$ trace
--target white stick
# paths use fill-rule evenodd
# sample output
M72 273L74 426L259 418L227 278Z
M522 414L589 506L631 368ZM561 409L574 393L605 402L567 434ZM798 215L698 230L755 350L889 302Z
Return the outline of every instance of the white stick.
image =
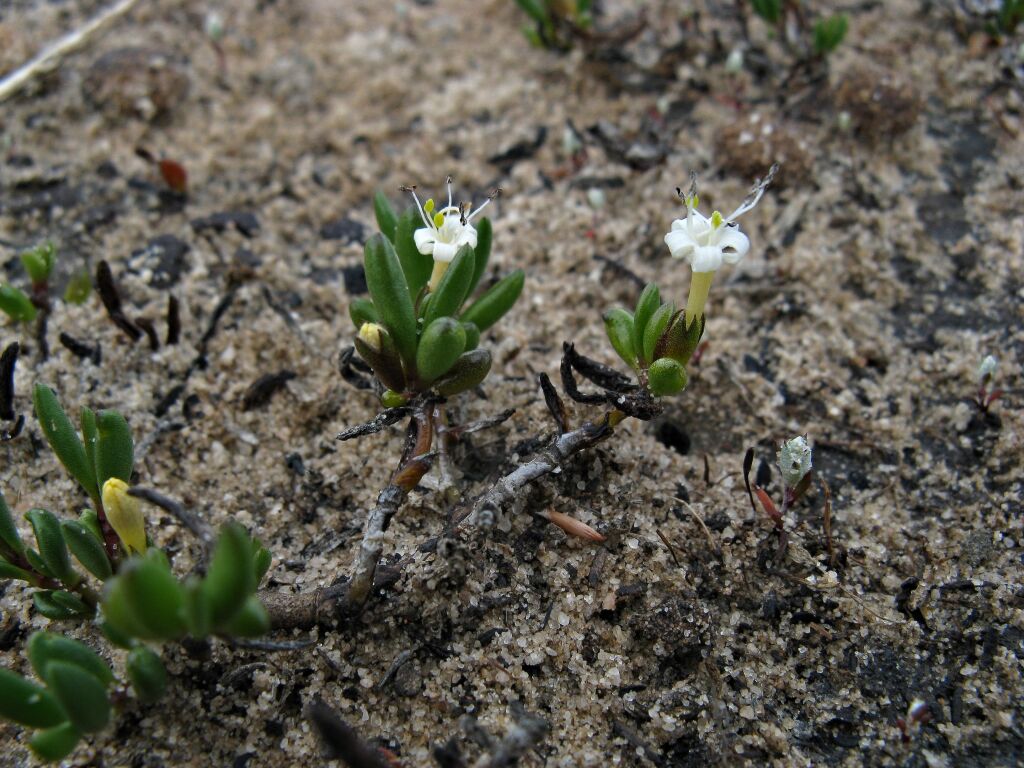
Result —
M0 80L0 103L14 95L39 74L50 71L60 65L62 58L85 44L103 29L125 15L137 4L139 0L121 0L90 20L82 27L71 32L47 46L28 62Z

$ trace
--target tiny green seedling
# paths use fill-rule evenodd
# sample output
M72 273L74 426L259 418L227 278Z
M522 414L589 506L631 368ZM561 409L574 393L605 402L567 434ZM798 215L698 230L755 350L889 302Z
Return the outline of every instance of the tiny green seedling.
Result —
M791 53L803 60L811 58L821 61L836 50L845 38L849 28L849 18L841 13L825 17L811 17L801 8L795 9L781 0L749 0L751 9L771 28Z
M516 0L516 4L530 19L532 24L523 26L523 34L535 46L558 51L570 51L575 39L592 26L592 0Z

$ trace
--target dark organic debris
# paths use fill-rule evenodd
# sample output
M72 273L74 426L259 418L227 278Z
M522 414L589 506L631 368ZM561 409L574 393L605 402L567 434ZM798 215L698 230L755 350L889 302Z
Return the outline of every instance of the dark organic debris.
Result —
M358 264L345 267L342 270L342 275L345 288L347 293L354 296L359 295L366 294L368 289L365 272L364 268L362 264Z
M242 410L247 411L262 407L269 403L275 393L284 388L288 381L296 378L296 374L289 370L282 370L276 373L266 374L261 376L247 388L242 401Z
M225 211L194 219L190 223L193 229L197 234L210 230L220 233L225 232L229 227L233 227L247 238L251 238L257 234L260 228L259 220L254 213L243 211Z
M60 343L74 355L79 358L91 360L96 365L101 364L101 345L97 342L95 346L91 346L76 339L66 332L61 332L59 337Z
M153 352L159 350L160 344L159 338L154 324L150 319L143 317L135 319L135 325L143 331L149 340L150 348Z
M346 347L340 351L338 363L338 368L341 378L356 389L369 390L374 389L376 380L372 375L372 369L356 355L354 347Z
M6 347L0 357L0 420L11 420L15 419L14 400L14 374L17 360L20 350L19 342L13 342Z
M401 420L412 413L414 409L406 406L387 409L372 420L364 424L349 428L338 434L336 439L344 441L371 434L377 433Z
M361 222L345 217L324 224L320 230L320 236L326 240L340 240L347 244L354 243L361 244L365 239L365 227Z
M518 142L507 149L488 158L488 162L501 168L504 172L508 172L518 161L533 157L545 142L547 135L547 127L542 125L536 128L535 136L531 139Z
M364 741L355 730L337 715L332 709L322 702L315 702L307 708L306 715L313 724L321 738L328 757L332 759L339 759L352 768L390 768L390 764L381 752Z
M133 116L148 120L155 120L167 115L183 102L189 90L189 76L186 62L171 52L153 48L127 47L111 51L98 58L87 70L82 81L82 94L89 104L111 116Z
M180 340L181 327L180 310L180 303L176 296L169 296L168 301L166 322L167 326L166 345L171 346L177 344Z
M188 267L186 256L190 249L190 245L174 235L165 234L151 239L144 248L132 252L131 257L136 264L143 267L152 274L148 284L157 289L167 289L179 282L182 274Z
M125 314L122 307L122 302L112 273L109 265L105 260L101 260L97 266L95 279L97 291L112 322L128 336L133 343L142 337L143 333Z
M646 128L631 136L624 136L618 127L607 121L601 121L587 129L611 159L627 165L635 170L644 171L661 164L668 155L669 148L651 128Z

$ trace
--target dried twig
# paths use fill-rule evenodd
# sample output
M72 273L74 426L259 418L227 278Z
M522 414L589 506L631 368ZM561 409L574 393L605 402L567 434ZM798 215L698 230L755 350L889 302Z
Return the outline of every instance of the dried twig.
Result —
M549 729L547 721L536 715L529 713L519 701L511 701L510 708L514 723L503 738L497 742L482 730L475 718L467 717L463 719L462 725L467 734L479 741L485 741L484 746L491 754L482 756L474 763L474 768L504 768L517 765L521 759L545 737Z
M385 410L369 422L353 427L348 428L337 435L336 440L344 441L371 434L375 434L396 423L412 413L414 409L406 405Z
M13 420L16 415L14 408L14 376L17 360L20 350L19 342L13 342L5 348L0 356L0 420Z
M72 31L47 46L28 62L0 80L0 103L14 95L36 77L52 70L59 66L63 58L87 43L104 29L128 13L137 4L139 0L121 0L88 21L81 27Z
M421 409L415 412L410 422L405 451L400 462L389 483L379 494L376 506L369 512L348 591L348 603L351 609L360 610L366 602L373 586L375 572L383 550L383 538L391 520L406 499L409 493L419 482L430 467L431 461L428 456L433 438L433 426L430 411Z
M486 524L494 513L521 493L523 489L535 480L553 471L573 455L596 445L609 437L613 433L614 412L605 415L599 422L587 422L577 429L558 436L552 443L507 475L501 478L485 493L475 503L462 519L461 524L467 526Z
M128 494L142 499L159 507L173 516L200 540L204 549L204 553L208 555L215 542L215 536L212 528L193 513L185 508L182 504L151 489L136 486L129 489Z
M136 342L142 337L143 333L126 315L123 310L122 303L111 268L105 260L101 260L97 266L95 279L97 292L112 322L129 337L132 342Z
M307 708L306 715L312 722L324 743L329 757L339 759L352 768L390 768L390 763L379 750L366 743L353 728L324 703L316 701Z
M569 431L569 418L564 403L546 373L542 373L537 377L548 409L555 421L559 429L559 434L563 434Z

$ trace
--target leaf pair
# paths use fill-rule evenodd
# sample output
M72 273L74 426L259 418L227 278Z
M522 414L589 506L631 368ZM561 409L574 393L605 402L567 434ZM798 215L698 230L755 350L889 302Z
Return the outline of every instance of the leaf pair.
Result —
M40 758L50 761L60 760L71 752L83 734L102 730L109 722L111 710L107 690L115 679L107 663L93 651L83 644L65 637L45 632L36 632L29 638L28 655L34 671L47 687L43 687L7 670L0 669L0 716L30 728L42 729L29 741L33 750Z
M686 365L696 348L704 328L703 316L686 326L684 311L676 311L673 302L662 303L657 285L648 284L642 292L632 313L622 308L614 308L605 313L604 318L606 333L617 354L636 371L646 371L648 386L652 393L658 396L677 394L687 385Z
M59 402L53 390L43 384L37 384L33 393L35 411L46 439L64 467L90 497L97 508L101 508L100 490L108 478L117 478L130 483L134 460L134 447L129 425L118 411L106 410L95 413L86 407L81 410L81 427L84 443Z
M36 318L38 311L27 294L14 286L5 283L0 285L0 311L7 315L13 322L32 322Z
M201 639L213 633L246 636L262 634L269 628L268 616L255 595L256 587L270 565L270 553L256 541L252 540L240 525L230 523L223 527L205 577L189 579L183 583L175 577L163 552L155 548L149 549L143 556L130 558L108 585L102 608L112 641L130 647L132 639L159 641L178 640L187 634Z

